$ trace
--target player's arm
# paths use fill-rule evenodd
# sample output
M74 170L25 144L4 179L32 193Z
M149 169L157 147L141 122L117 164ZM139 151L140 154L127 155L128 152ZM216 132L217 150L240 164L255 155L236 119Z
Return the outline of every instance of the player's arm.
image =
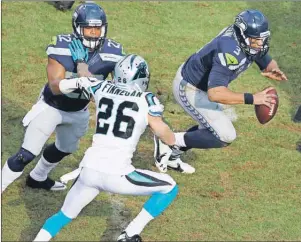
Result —
M240 93L231 91L227 86L229 82L229 77L225 71L224 73L222 69L213 68L209 76L208 93L208 99L213 102L231 105L238 104L252 104L259 105L263 104L270 107L277 101L273 100L278 97L273 94L267 94L267 92L274 88L270 88L260 92L254 94L250 93Z
M170 146L174 145L175 143L175 136L173 132L165 122L163 121L161 116L159 117L153 116L149 114L148 115L148 122L150 127L155 135L162 141L166 144Z
M53 94L60 94L62 93L60 90L59 85L60 81L64 79L66 70L65 69L59 62L49 57L48 56L47 73L47 74L49 86Z
M243 93L239 93L231 91L231 90L224 86L217 86L219 87L210 88L208 91L208 97L210 101L219 103L232 105L235 104L244 104L245 102Z
M223 86L219 86L219 87L212 88L208 90L208 97L210 101L225 104L231 105L236 104L252 104L259 105L263 104L271 108L272 108L272 105L276 103L275 97L276 98L278 97L277 96L273 94L267 94L267 92L275 88L272 87L267 89L263 91L255 93L256 94L246 93L240 93L234 92Z
M286 81L287 79L286 75L281 71L276 61L268 54L266 54L266 55L262 57L258 57L255 61L255 62L258 66L262 72L261 73L263 76L274 80L282 81Z
M151 93L149 93L145 95L145 98L148 106L148 110L147 121L149 126L152 130L155 135L166 144L171 146L175 144L175 136L171 129L169 127L162 119L163 112L164 110L164 106L160 104L160 102L156 97L156 96Z
M217 56L213 57L213 64L208 79L208 89L207 94L210 101L219 103L232 105L235 104L244 104L245 102L243 93L234 92L228 89L228 85L231 79L234 70L231 70L231 68L235 68L235 66L232 62L239 66L239 60L235 57L233 53L229 51L231 53L226 53L220 52Z
M280 69L277 63L273 58L271 61L261 74L265 77L275 80L280 81L286 81L288 80L285 74Z

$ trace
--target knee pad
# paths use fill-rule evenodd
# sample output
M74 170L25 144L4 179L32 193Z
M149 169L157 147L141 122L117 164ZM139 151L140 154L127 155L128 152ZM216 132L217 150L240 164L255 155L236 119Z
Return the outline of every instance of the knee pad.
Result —
M234 128L229 130L228 131L223 133L224 134L221 134L220 140L224 142L228 145L232 143L236 138L236 132Z
M21 147L19 151L14 155L8 159L7 163L9 168L13 171L15 172L19 172L23 171L24 167L32 161L35 157L32 153L25 149Z
M65 156L67 156L72 153L66 153L61 151L57 149L54 143L53 143L49 145L45 148L45 149L43 153L43 157L50 163L57 163L62 160Z

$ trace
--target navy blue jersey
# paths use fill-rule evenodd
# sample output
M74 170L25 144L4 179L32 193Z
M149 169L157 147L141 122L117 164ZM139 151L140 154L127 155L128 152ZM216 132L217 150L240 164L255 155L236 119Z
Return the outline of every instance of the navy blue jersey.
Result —
M115 64L119 61L122 56L124 56L122 46L118 43L110 39L106 39L102 48L96 50L92 52L89 52L89 56L88 61L89 70L93 75L99 79L106 79L109 74L114 71ZM65 78L72 78L77 77L77 67L72 58L71 53L68 46L75 37L72 33L67 35L62 35L54 36L51 44L47 47L46 52L49 57L55 60L61 64L65 68L66 72ZM46 84L43 92L44 98L46 103L60 110L71 112L81 110L86 107L89 102L81 93L79 90L75 90L75 91L69 94L54 95L51 91L48 84Z
M255 61L261 70L265 69L272 59L267 53L264 57L256 56L255 58L251 58L246 55L240 47L235 37L232 25L224 30L210 42L190 57L183 65L182 72L183 79L201 90L206 91L211 88L222 86L227 87L229 83L238 77L238 75L248 69L251 64Z

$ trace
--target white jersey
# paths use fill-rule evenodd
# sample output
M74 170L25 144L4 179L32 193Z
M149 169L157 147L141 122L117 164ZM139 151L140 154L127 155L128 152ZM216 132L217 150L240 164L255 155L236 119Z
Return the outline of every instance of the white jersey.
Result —
M96 106L96 132L93 137L92 147L87 150L83 159L81 166L90 168L105 173L126 175L135 169L131 164L133 155L141 135L143 134L148 123L148 114L155 116L161 116L163 111L163 107L155 96L149 92L142 92L126 89L122 89L107 81L102 81L92 87Z

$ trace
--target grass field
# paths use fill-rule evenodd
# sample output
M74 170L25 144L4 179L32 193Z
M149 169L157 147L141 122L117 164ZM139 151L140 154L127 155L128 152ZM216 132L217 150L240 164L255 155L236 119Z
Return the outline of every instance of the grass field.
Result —
M296 151L296 143L300 140L301 125L291 122L296 109L301 103L300 57L301 49L301 2L280 1L276 2L153 2L109 2L105 1L101 3L107 13L109 24L108 36L123 44L127 53L136 53L142 55L150 64L152 76L150 88L154 93L161 92L159 97L165 106L165 116L175 130L184 130L195 123L175 102L172 95L171 83L178 67L185 59L211 39L224 27L232 22L235 15L246 8L256 8L263 11L270 20L272 36L270 53L277 61L290 80L286 83L275 83L263 78L254 65L230 86L232 90L255 92L269 85L275 86L280 97L280 104L277 115L269 124L262 126L257 122L253 107L242 105L235 107L239 118L235 125L238 135L237 140L230 146L224 149L189 151L183 158L198 170L192 176L169 172L179 185L179 196L166 212L147 226L141 237L147 241L247 241L301 240L301 154ZM47 60L45 48L53 35L71 32L71 12L58 12L51 5L41 2L2 2L2 164L20 148L24 132L20 121L36 100L40 90L46 81L45 67ZM25 177L37 161L27 166L22 177L8 188L2 196L2 241L29 241L33 239L46 219L60 208L67 192L57 192L35 191L25 187ZM146 197L128 197L106 194L102 194L85 209L80 216L60 232L55 241L101 241L115 240L124 227L140 210ZM80 150L63 161L51 174L51 178L57 178L77 167L85 149L89 147L94 129L93 118L88 133L82 140ZM133 163L138 167L156 170L153 164L153 146L151 133L147 132L142 138Z

